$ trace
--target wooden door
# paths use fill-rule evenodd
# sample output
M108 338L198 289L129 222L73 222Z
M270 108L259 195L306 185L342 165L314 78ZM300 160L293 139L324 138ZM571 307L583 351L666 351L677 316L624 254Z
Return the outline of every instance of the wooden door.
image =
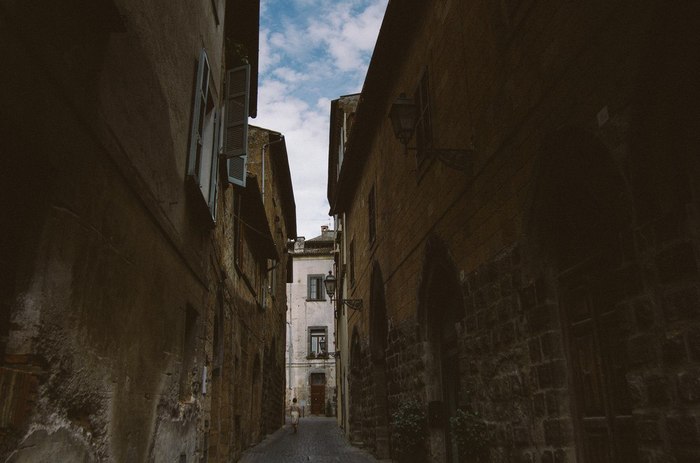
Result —
M314 373L310 375L310 414L319 415L325 414L325 393L326 385L325 374L321 373Z
M614 304L609 297L610 291L603 291L601 285L579 278L576 284L570 286L564 291L563 306L568 328L572 375L580 452L585 463L619 463L635 461L636 449L634 442L633 422L625 378L626 367L624 338L618 324Z

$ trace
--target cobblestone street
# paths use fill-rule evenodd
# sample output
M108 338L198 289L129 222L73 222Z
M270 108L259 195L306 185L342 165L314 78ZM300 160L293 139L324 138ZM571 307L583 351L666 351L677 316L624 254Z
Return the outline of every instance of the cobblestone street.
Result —
M317 417L313 416L300 419L299 432L294 434L289 422L281 429L266 438L263 442L244 453L240 463L294 463L298 462L341 463L372 463L378 461L366 452L350 445L338 427L334 418Z

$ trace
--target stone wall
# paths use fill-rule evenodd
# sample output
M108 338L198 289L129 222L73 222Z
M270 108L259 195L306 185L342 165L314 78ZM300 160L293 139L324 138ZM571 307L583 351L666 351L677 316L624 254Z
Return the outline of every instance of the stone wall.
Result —
M700 43L691 31L697 24L696 6L667 7L658 2L577 5L552 2L464 3L437 1L424 5L390 6L387 14L416 22L415 38L405 50L390 54L392 29L378 43L380 61L373 61L358 108L356 126L366 118L378 121L370 130L353 133L343 169L351 169L338 183L348 201L336 211L345 214L344 240L354 241L357 280L346 296L364 299L367 310L348 319L348 331L358 333L357 373L350 378L350 435L376 450L372 434L379 424L373 380L371 282L372 268L381 266L389 330L385 354L389 412L409 397L440 403L448 415L458 408L476 411L487 426L489 461L559 462L570 461L692 461L698 458L697 350L698 302L698 139L693 135L698 108L686 102L699 94L687 76L698 76L698 69L675 64L682 47L689 58L700 55ZM396 140L384 115L400 92L413 93L425 72L429 78L434 148L471 147L468 169L457 172L435 158L422 162ZM593 415L606 407L615 417L615 431L593 445L586 413ZM432 462L447 460L449 433L444 425L431 425L429 447ZM447 366L440 364L450 348L454 336L458 360ZM367 206L372 190L376 196L376 217L370 219ZM369 221L376 220L376 240L369 241ZM458 372L458 391L449 390L449 379ZM436 257L434 242L445 251ZM448 404L453 391L459 402Z

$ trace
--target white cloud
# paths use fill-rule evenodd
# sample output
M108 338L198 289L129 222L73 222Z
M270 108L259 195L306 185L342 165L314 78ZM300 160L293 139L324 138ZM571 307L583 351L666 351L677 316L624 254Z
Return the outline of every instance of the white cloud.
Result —
M283 81L291 83L299 83L308 80L309 76L305 73L298 71L288 67L280 67L275 69L272 73L273 76Z
M327 215L329 207L326 198L328 139L330 101L342 95L359 91L383 15L388 0L350 0L342 2L327 0L262 0L261 6L260 63L260 82L257 118L251 122L255 125L284 133L286 141L297 209L298 234L310 238L320 234L320 226L329 224L331 219Z

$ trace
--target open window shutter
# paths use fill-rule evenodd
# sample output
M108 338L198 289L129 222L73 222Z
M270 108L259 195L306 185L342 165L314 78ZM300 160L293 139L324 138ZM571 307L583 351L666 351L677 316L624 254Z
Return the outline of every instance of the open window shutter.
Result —
M245 65L227 71L226 86L226 108L223 155L227 160L228 181L233 184L244 187L246 186L247 145L248 137L249 92L250 72L250 65Z
M215 222L216 219L216 211L218 187L218 174L219 170L218 166L219 162L219 127L222 123L221 118L221 112L216 110L215 115L214 140L211 154L212 158L209 194L208 202L211 215Z
M198 164L200 161L197 156L198 148L201 143L202 107L203 103L202 92L206 92L206 87L208 84L208 77L209 69L206 52L203 48L200 53L199 63L198 61L197 80L194 95L193 114L190 141L190 145L187 168L187 175L198 177ZM195 180L199 181L199 177Z

